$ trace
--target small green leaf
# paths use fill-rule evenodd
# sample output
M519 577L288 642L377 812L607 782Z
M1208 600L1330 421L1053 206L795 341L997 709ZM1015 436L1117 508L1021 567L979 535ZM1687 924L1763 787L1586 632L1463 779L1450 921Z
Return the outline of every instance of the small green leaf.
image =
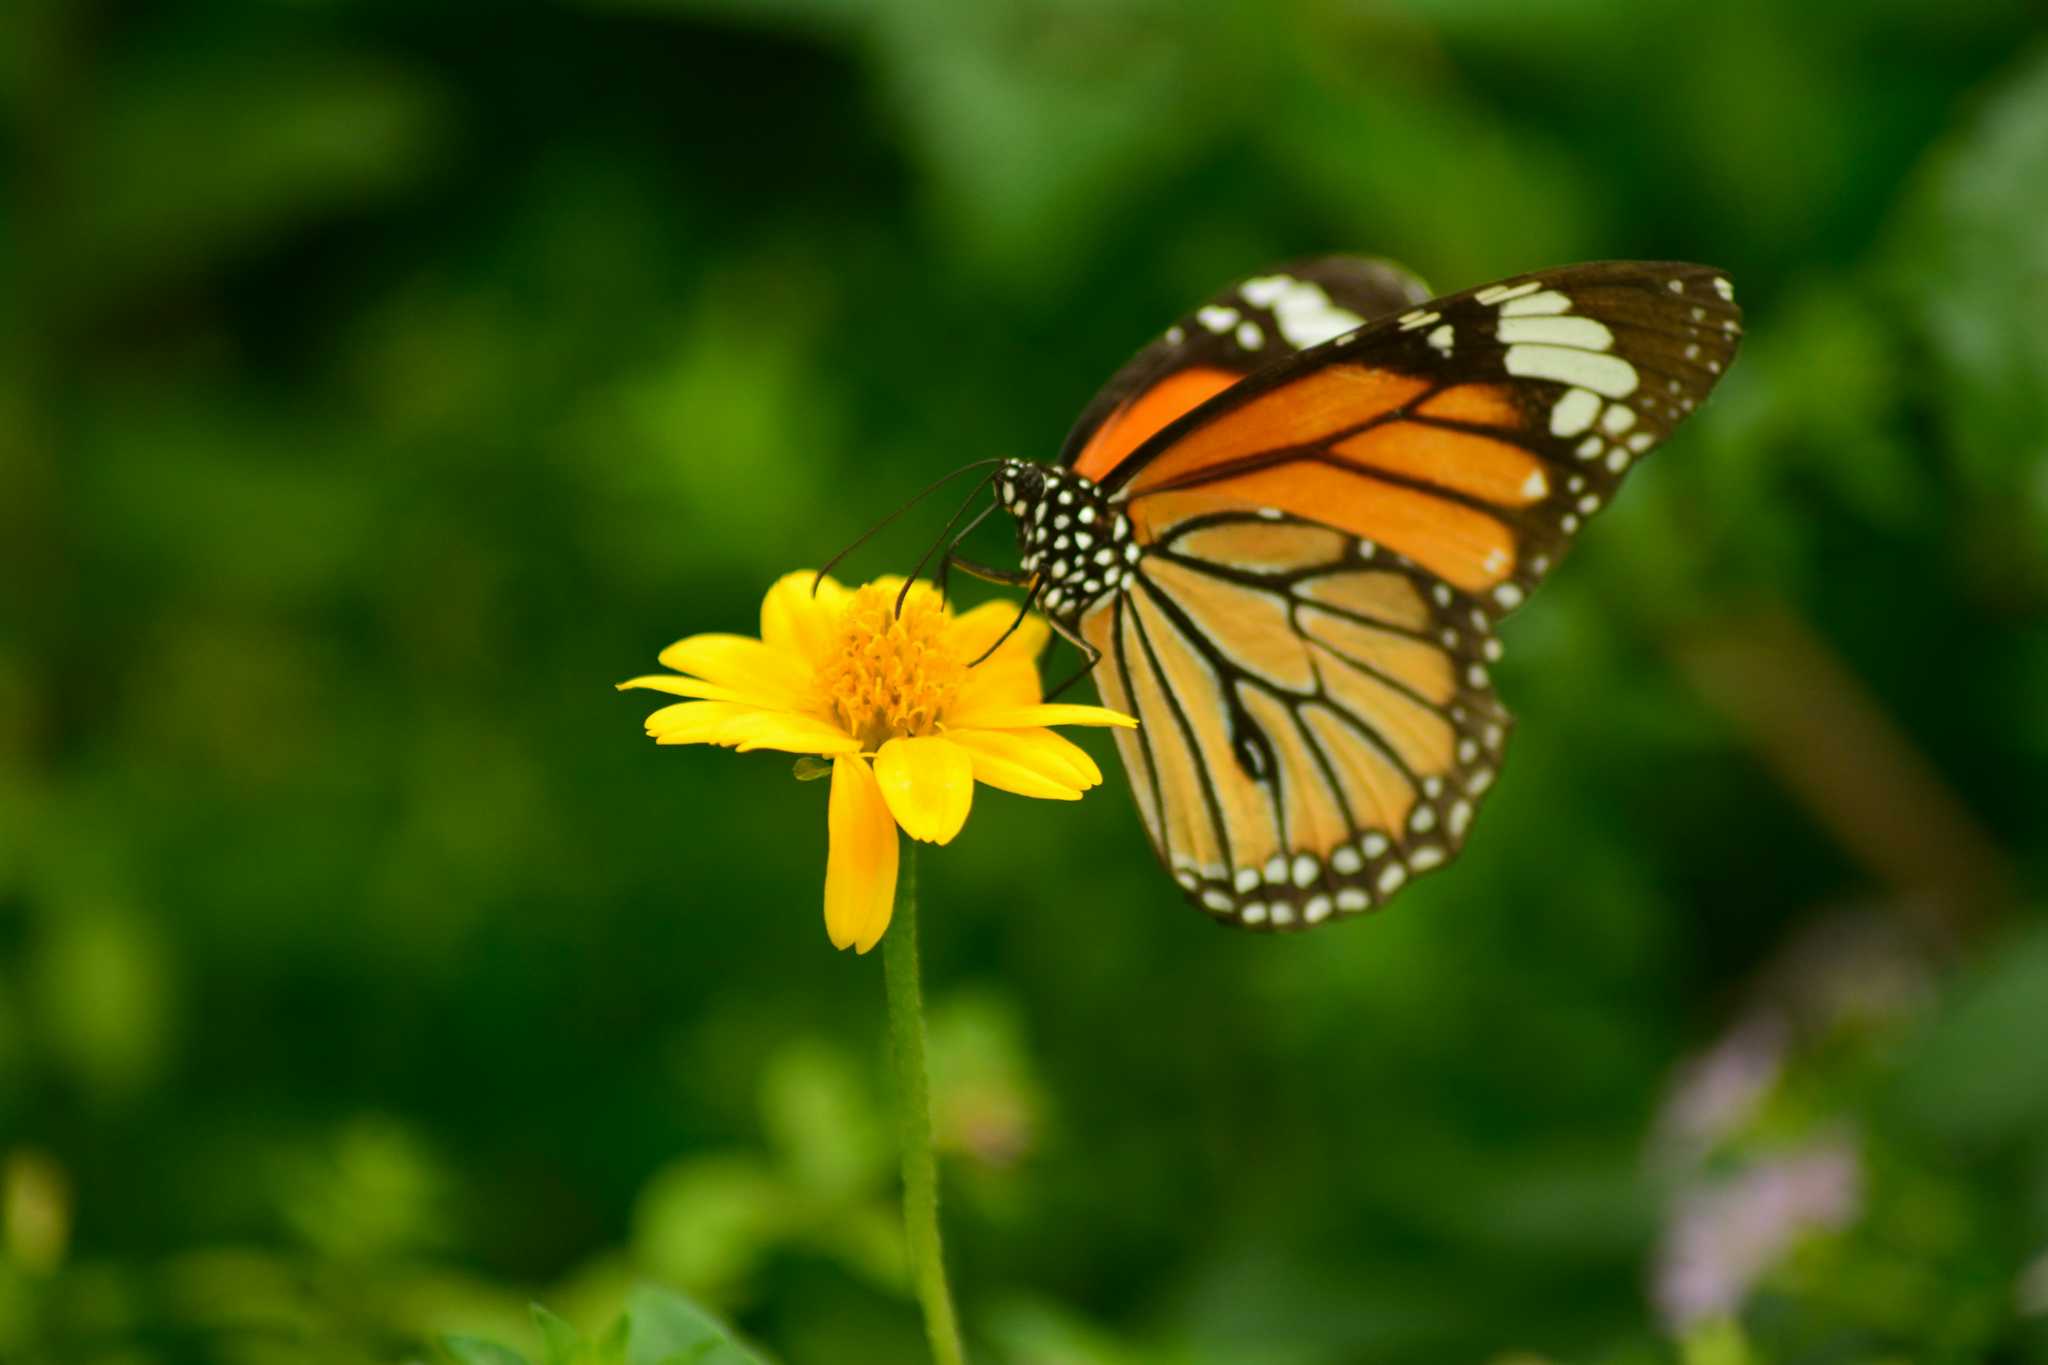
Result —
M834 765L828 760L814 756L802 756L795 760L793 766L793 776L800 782L814 781L831 775Z
M600 1365L625 1365L632 1326L632 1316L628 1313L619 1316L597 1340L595 1348L596 1359Z
M530 1304L531 1314L544 1342L547 1365L578 1365L585 1352L585 1342L580 1332L571 1324L538 1303Z
M651 1286L635 1290L629 1299L629 1315L633 1324L626 1357L627 1365L765 1365L761 1358L735 1344L729 1330L709 1313L679 1294Z
M524 1357L512 1349L482 1338L458 1334L445 1334L440 1339L441 1348L460 1365L528 1365Z

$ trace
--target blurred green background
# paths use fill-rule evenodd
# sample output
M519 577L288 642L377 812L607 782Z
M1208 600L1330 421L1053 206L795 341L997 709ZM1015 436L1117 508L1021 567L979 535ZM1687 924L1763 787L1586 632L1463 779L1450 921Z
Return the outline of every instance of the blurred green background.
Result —
M1025 1365L1402 1362L2008 1362L2048 1358L2048 25L2032 0L1272 3L620 0L501 6L8 0L0 38L0 1361L113 1363L427 1360L447 1330L536 1349L529 1298L595 1331L639 1281L684 1290L791 1363L921 1359L896 1217L878 961L830 951L820 921L825 795L777 756L655 749L615 683L684 633L747 628L772 576L820 560L930 477L972 458L1048 454L1097 383L1182 307L1271 260L1332 249L1395 256L1443 290L1581 258L1697 258L1730 271L1750 322L1733 375L1507 631L1500 686L1522 725L1466 856L1378 917L1277 940L1216 930L1158 872L1119 775L1077 807L985 794L962 839L923 864L952 1271L976 1359ZM934 512L854 561L854 577L903 569L937 526Z

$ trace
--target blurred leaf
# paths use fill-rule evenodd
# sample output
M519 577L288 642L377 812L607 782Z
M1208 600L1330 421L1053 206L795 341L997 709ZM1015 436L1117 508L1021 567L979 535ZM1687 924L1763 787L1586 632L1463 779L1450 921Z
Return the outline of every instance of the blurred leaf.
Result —
M444 1335L440 1340L442 1347L459 1365L528 1365L524 1357L512 1349L484 1339L462 1335Z
M643 1285L630 1296L628 1312L632 1324L625 1365L764 1365L763 1360L735 1343L729 1330L709 1313L673 1291Z
M1175 9L1152 0L1004 0L974 5L927 4L914 0L888 0L875 6L872 35L890 98L926 171L929 193L954 250L995 280L1022 278L1023 270L1048 283L1070 279L1106 222L1187 159L1210 115L1216 85L1195 79Z
M580 1365L589 1348L579 1330L538 1303L529 1306L532 1318L543 1339L546 1365Z
M634 1212L634 1243L649 1269L664 1278L721 1298L730 1296L766 1252L779 1243L799 1218L797 1204L780 1175L752 1157L699 1157L677 1163L657 1174L640 1194Z
M2048 394L2037 380L2048 367L2048 331L2039 324L2048 307L2048 237L2036 229L2048 218L2048 54L2025 62L1982 104L1923 171L1899 224L1886 262L1901 293L1912 301L1932 348L1936 382L1928 388L1936 417L1964 471L1989 487L2039 497L2040 490L2020 482L2043 469L2048 453Z
M844 1200L875 1191L883 1184L894 1160L894 1146L862 1068L843 1049L820 1040L804 1040L789 1045L771 1059L762 1080L761 1105L767 1136L780 1153L785 1169L803 1186L827 1200Z
M155 1081L174 1052L177 998L175 966L155 922L114 904L72 903L48 923L34 983L47 1036L72 1073L101 1101L126 1100Z
M1978 1146L2035 1137L2048 1126L2048 1066L2043 1066L2041 1040L2048 1037L2048 932L2035 927L1978 963L1968 976L1956 984L1933 1025L1909 1050L1892 1101L1902 1120L1919 1130Z
M1756 1365L1756 1360L1740 1324L1731 1320L1722 1319L1703 1324L1689 1332L1681 1342L1680 1359L1683 1365Z

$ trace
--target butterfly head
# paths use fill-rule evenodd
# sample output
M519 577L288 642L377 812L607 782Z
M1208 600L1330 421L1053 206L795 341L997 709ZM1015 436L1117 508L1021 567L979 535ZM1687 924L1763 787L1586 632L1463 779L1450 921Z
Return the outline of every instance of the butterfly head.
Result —
M1126 587L1141 553L1128 519L1095 482L1073 471L1009 460L998 470L996 484L1001 504L1017 521L1021 568L1033 575L1044 611L1063 621L1074 621L1100 598Z

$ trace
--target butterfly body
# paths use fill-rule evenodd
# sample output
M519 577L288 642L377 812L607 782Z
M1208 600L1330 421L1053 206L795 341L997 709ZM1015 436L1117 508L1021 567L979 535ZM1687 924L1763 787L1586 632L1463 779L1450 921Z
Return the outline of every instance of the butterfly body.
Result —
M1022 461L1005 461L995 480L1003 507L1018 521L1020 568L1035 580L1038 601L1044 611L1071 631L1081 616L1111 594L1127 587L1142 550L1134 537L1131 521L1102 488L1083 474Z
M1142 721L1117 737L1142 817L1165 867L1194 903L1223 921L1263 930L1301 928L1382 905L1414 877L1453 859L1497 773L1510 722L1488 673L1501 651L1494 627L1545 576L1630 467L1697 405L1732 360L1741 327L1725 277L1697 265L1618 262L1563 268L1431 300L1417 281L1380 261L1328 258L1278 268L1218 292L1117 373L1076 424L1057 468L1009 460L996 469L997 503L1017 521L1021 582L1057 628L1087 654L1105 703Z

